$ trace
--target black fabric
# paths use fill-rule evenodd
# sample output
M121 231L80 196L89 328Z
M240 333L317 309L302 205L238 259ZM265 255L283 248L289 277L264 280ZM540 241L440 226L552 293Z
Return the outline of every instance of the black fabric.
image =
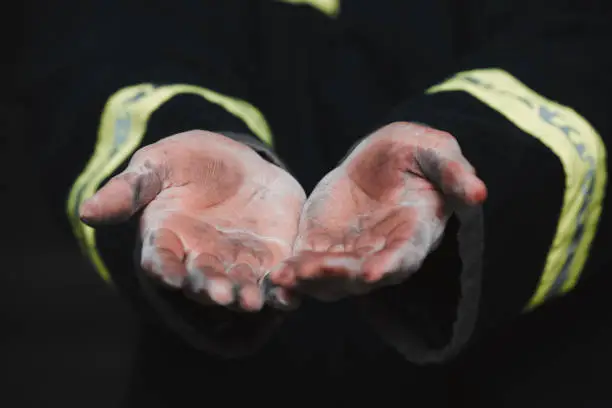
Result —
M367 319L382 335L391 344L410 361L420 364L443 362L455 357L473 336L478 316L481 292L483 244L483 216L481 207L459 209L450 220L441 244L426 260L421 269L404 284L382 289L361 299L361 306Z
M247 134L251 131L241 119L229 113L221 106L211 103L199 95L183 94L178 94L165 103L151 115L142 145L146 146L170 135L196 129L203 129L218 132L222 130L230 130L239 134ZM164 86L162 82L155 85Z
M455 334L448 343L449 348L471 326L460 322L462 313L472 313L468 321L476 320L475 333L509 321L524 311L539 282L556 229L565 187L565 175L559 158L534 137L524 132L502 115L465 92L443 92L413 98L399 105L381 124L399 120L419 122L449 132L456 137L464 153L488 187L488 198L484 206L484 223L483 236L473 236L470 242L462 243L466 247L477 247L484 241L482 297L478 308L458 309ZM607 96L612 89L612 81L609 75L612 64L599 52L612 37L609 25L610 10L603 3L584 5L541 1L529 3L526 8L514 7L504 2L491 2L477 12L489 16L473 27L474 31L487 30L491 37L482 47L460 57L452 68L454 73L471 69L498 68L506 70L535 91L548 98L571 107L588 119L609 147L611 126ZM610 239L612 225L609 212L604 209L583 278L604 270L610 265L609 256L602 249ZM420 356L415 359L436 361L453 355L457 352L443 347L425 352L420 342L404 334L403 354ZM388 331L418 331L401 305L393 309L399 314L386 325ZM472 279L464 264L463 279ZM388 333L387 337L396 343L403 341ZM437 302L447 304L440 291ZM612 191L608 182L606 197ZM440 325L449 324L442 319Z

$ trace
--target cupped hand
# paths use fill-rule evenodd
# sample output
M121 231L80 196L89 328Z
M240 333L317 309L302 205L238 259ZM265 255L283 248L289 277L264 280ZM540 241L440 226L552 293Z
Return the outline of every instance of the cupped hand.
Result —
M342 164L324 177L309 197L302 212L293 257L270 275L271 282L289 290L299 291L325 301L335 300L352 295L362 294L381 286L400 283L417 270L442 237L447 220L456 205L474 205L485 201L486 188L462 153L456 140L450 134L423 126L409 123L394 123L380 129L359 143Z
M185 295L203 304L215 304L246 311L257 311L263 307L266 297L261 283L264 276L291 254L291 250L297 231L299 216L305 197L304 191L297 181L284 170L260 157L254 150L222 135L203 131L190 131L163 139L136 152L125 171L113 178L81 207L81 219L92 226L107 223L121 222L140 212L141 266L152 277L165 286L184 291Z

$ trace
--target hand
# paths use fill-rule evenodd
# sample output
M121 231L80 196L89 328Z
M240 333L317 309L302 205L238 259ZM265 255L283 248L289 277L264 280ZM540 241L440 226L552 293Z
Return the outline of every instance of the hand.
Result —
M217 304L247 311L256 311L262 308L265 300L261 282L262 277L276 265L290 255L305 194L298 182L284 170L264 160L251 148L219 134L202 131L191 131L169 137L136 152L125 171L111 180L81 207L81 219L89 225L124 221L142 209L140 234L142 239L141 266L151 276L168 287L183 290L186 295L204 304Z
M289 290L293 289L325 301L336 300L349 295L362 294L381 286L400 283L417 270L442 237L446 222L456 202L468 205L480 204L486 198L486 188L462 154L456 141L450 134L415 124L394 123L379 130L362 141L341 164L322 179L308 199L302 213L292 259L269 276L272 282Z

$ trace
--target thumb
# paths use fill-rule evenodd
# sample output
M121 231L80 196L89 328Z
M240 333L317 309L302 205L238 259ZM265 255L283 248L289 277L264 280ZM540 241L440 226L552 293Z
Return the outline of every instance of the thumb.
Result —
M83 203L80 208L80 217L83 222L91 226L110 223L116 223L124 221L150 202L160 193L163 183L156 170L150 167L134 169L129 166L124 172L114 177L94 195Z
M416 156L417 162L424 176L435 185L446 195L464 204L471 205L479 204L485 201L487 194L487 189L485 184L481 179L477 177L472 166L467 161L459 152L458 157L448 157L438 150L430 149L421 149Z

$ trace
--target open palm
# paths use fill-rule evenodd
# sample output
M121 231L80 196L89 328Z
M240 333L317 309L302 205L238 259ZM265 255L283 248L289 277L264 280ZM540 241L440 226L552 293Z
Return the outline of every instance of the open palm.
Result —
M114 178L82 206L81 214L84 221L91 224L126 219L141 208L142 268L161 283L173 288L184 291L185 295L204 304L218 304L253 312L262 308L265 298L261 285L261 278L289 255L296 235L299 215L305 196L302 187L284 170L266 161L250 148L221 135L202 131L193 131L172 136L140 150L135 154L126 170Z
M451 197L467 204L474 204L484 200L486 193L485 185L476 177L472 168L463 157L454 138L446 133L412 124L393 124L381 129L361 142L343 163L324 177L308 199L302 212L293 258L270 277L274 283L287 288L292 288L323 300L333 300L351 295L364 293L380 286L401 282L417 270L442 236L452 205L447 198Z

